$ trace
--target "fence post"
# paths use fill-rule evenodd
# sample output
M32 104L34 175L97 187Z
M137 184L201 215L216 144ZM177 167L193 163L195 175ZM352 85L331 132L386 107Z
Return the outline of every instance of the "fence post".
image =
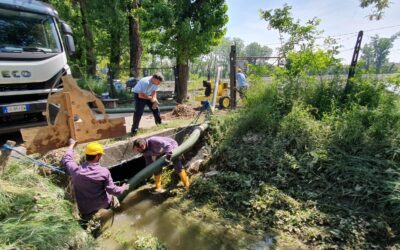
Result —
M232 45L231 47L230 58L230 94L231 104L231 108L234 109L236 108L236 90L235 92L236 84L236 45Z

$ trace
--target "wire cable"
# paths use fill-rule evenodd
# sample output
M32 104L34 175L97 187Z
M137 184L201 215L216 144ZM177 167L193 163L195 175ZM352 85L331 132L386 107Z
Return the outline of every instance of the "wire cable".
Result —
M30 161L39 166L47 168L53 171L58 173L65 174L65 172L57 167L51 165L35 159L31 157L10 146L6 144L5 143L2 147L3 150L13 151L17 153L19 155ZM14 158L16 158L15 156Z

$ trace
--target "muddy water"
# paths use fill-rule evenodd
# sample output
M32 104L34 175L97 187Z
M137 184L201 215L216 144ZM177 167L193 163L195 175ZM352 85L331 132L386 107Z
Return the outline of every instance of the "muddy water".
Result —
M115 214L112 226L108 228L98 240L102 249L126 249L130 242L134 241L136 236L145 233L154 236L170 250L179 249L202 250L213 249L242 249L243 246L239 246L238 242L243 242L244 235L234 235L228 234L226 229L222 226L218 226L197 220L190 219L181 215L176 209L170 208L164 201L168 198L164 195L159 195L151 194L148 189L144 189L128 196L128 202L123 204L123 212ZM254 244L246 246L252 249L268 249L263 247L260 248L257 241L252 241Z

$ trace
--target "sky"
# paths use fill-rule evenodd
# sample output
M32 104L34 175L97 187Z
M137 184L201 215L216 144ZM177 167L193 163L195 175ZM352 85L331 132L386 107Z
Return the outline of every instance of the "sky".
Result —
M371 37L377 34L380 37L389 37L395 33L400 31L400 0L391 0L391 5L385 12L383 19L378 21L369 21L368 14L372 13L371 8L359 8L360 0L289 0L285 1L275 0L226 0L228 7L228 13L229 19L226 36L231 38L236 37L243 39L246 45L252 42L256 42L262 45L266 45L275 49L279 44L279 36L276 30L268 29L268 23L260 18L259 11L280 8L286 3L292 7L291 13L294 19L299 19L301 24L315 17L322 19L318 29L323 31L321 37L332 36L343 46L340 50L339 58L345 63L350 63L357 37L358 31L363 30L364 34L362 42L362 47L369 42ZM396 40L389 56L389 61L394 62L400 62L400 39Z

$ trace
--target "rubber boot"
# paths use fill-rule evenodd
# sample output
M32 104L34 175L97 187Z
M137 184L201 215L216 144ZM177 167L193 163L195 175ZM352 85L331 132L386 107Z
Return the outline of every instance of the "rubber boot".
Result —
M161 186L161 174L159 175L154 175L155 183L155 188L154 193L164 193L165 191Z
M189 184L189 179L185 171L186 170L181 170L179 173L180 178L183 184L187 191L188 189L189 191L190 182Z
M155 183L155 189L157 190L161 189L161 175L154 175Z

